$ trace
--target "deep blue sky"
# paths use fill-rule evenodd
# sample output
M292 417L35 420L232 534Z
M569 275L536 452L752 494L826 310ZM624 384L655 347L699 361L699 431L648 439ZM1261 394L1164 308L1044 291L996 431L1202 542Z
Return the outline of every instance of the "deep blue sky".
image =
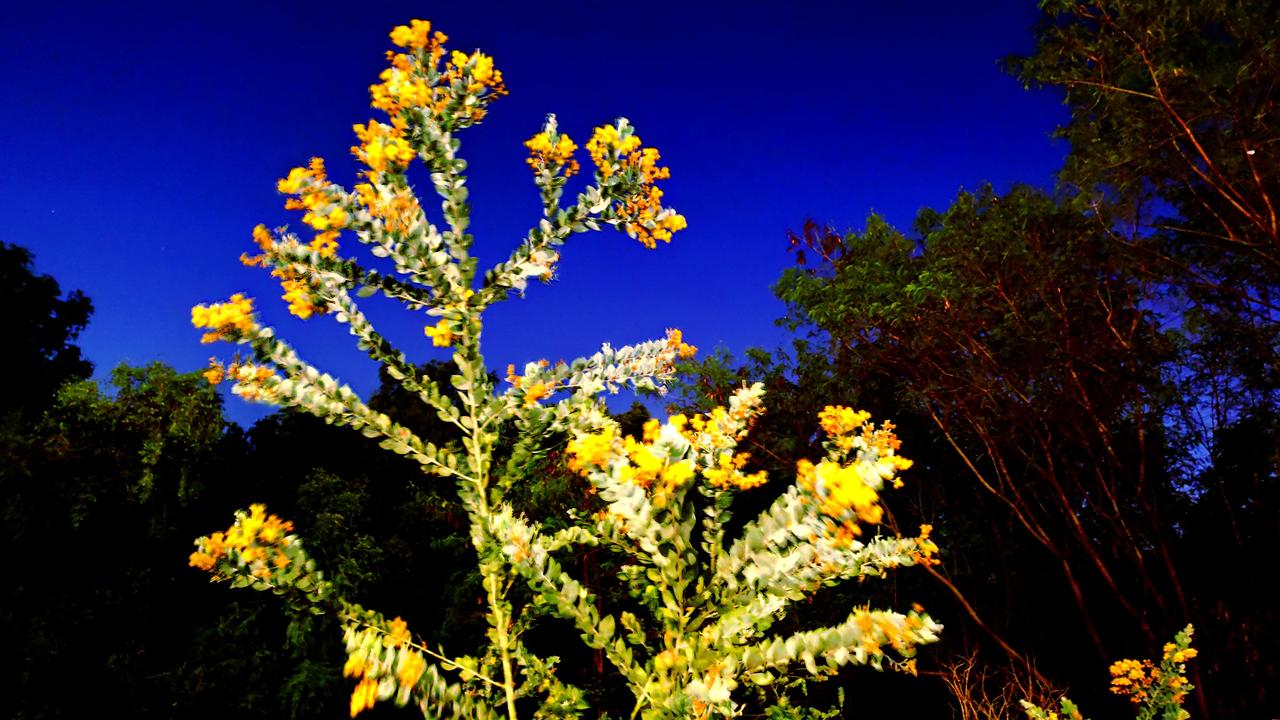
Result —
M486 350L492 365L591 354L603 340L621 344L662 336L665 327L683 327L688 341L707 349L779 345L787 338L773 323L783 310L768 289L790 262L784 234L808 218L853 229L873 210L904 227L923 206L944 206L962 188L1025 182L1048 186L1066 148L1047 137L1066 114L1053 94L1027 92L997 68L1001 56L1030 50L1034 0L969 3L775 2L287 2L92 3L49 1L9 7L0 31L0 239L33 249L38 270L90 295L97 310L80 343L102 375L119 362L163 360L185 371L202 368L210 354L230 355L228 345L201 346L189 322L189 306L244 291L258 298L264 320L294 341L304 356L367 393L377 373L332 320L297 321L277 299L281 290L265 273L238 264L255 224L300 223L274 191L274 180L315 154L327 158L334 181L352 183L351 124L380 116L368 106L367 89L383 66L391 26L424 17L449 35L451 48L492 53L512 93L495 104L486 123L462 134L474 209L475 251L485 266L507 254L540 213L522 145L550 111L580 144L594 126L625 115L672 170L665 198L688 218L690 228L654 252L614 231L577 236L564 249L559 279L493 310L486 325ZM421 336L422 317L406 318L389 305L371 307L371 317L416 360L445 355ZM233 398L230 414L241 421L261 415Z

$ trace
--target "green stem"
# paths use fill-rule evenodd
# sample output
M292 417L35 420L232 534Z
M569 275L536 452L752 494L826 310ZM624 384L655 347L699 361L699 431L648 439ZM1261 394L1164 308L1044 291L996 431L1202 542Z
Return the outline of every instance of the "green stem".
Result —
M479 518L473 518L473 523L479 522L482 544L477 550L482 562L486 547L496 542L490 534L490 521L492 512L490 507L484 461L487 450L482 439L483 427L479 421L479 409L474 387L467 387L464 398L471 420L467 443L471 455ZM502 685L505 695L509 720L518 720L515 702L515 684L506 616L503 610L499 587L501 579L497 571L485 571L484 581L487 587L489 607L497 638L503 673ZM483 372L482 363L475 363L479 368Z

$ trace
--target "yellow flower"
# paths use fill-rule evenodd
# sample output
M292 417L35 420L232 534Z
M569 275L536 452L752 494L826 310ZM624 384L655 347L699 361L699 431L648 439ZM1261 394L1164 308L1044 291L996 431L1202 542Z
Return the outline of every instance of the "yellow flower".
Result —
M371 120L367 125L357 124L352 126L361 144L351 147L352 153L374 173L382 173L388 171L401 172L417 154L403 136L405 132L401 128L380 123Z
M424 327L424 334L431 338L433 346L440 347L450 347L455 337L447 320L442 319L436 325Z
M436 92L428 83L417 60L404 54L389 53L392 66L378 75L382 83L373 85L369 88L372 99L372 106L394 116L407 108L416 107L431 107Z
M413 687L426 669L426 663L423 657L417 652L406 652L400 654L396 676L397 682L403 687Z
M661 155L655 148L642 148L640 140L625 123L597 127L587 145L587 149L601 176L607 178L620 174L624 181L621 203L617 210L617 217L623 221L626 231L651 250L658 241L669 242L673 233L687 228L687 219L662 205L663 192L655 186L656 181L670 178L670 169L657 165Z
M682 485L693 477L694 473L694 467L692 461L686 459L668 465L661 470L661 478L664 483L670 486L675 487Z
M682 332L678 329L669 329L666 331L667 337L667 345L675 354L678 359L688 359L693 357L697 352L697 347L683 342L683 337Z
M530 156L525 162L537 173L547 170L554 174L563 168L565 177L571 177L579 171L579 163L571 157L578 147L567 135L558 133L554 143L548 132L543 131L526 141L525 146L530 152Z
M367 670L366 657L364 651L359 649L350 655L344 665L343 672L344 677L361 677L365 675Z
M930 566L940 564L940 561L934 557L939 550L938 546L934 542L929 539L932 531L932 525L926 524L920 526L919 536L916 540L917 550L913 555L913 559L918 565L925 566Z
M196 551L191 554L189 558L189 566L205 571L211 570L215 565L215 561L213 557L208 554L201 551Z
M464 90L467 95L478 95L487 89L493 96L502 96L507 94L501 71L495 69L492 58L478 51L474 52L469 56L462 52L454 51L451 55L449 64L445 71L444 80L449 84L463 80L465 75L469 75L471 82L465 84ZM479 120L483 115L483 110L475 107L481 111L478 115L472 110L469 114L471 120Z
M336 239L338 235L337 231L318 233L315 238L309 243L309 247L317 253L321 258L330 258L336 256L338 245Z
M615 125L605 125L596 128L587 144L588 151L594 162L607 175L611 175L606 169L612 167L614 158L631 153L640 147L642 141L635 134L628 134L625 138Z
M362 711L373 707L377 698L378 685L376 681L368 677L364 677L356 687L353 692L350 702L350 716L354 718L358 714Z
M269 250L273 243L273 239L270 232L266 226L262 224L257 224L252 231L252 235L255 242L263 251Z
M309 176L305 168L296 167L291 170L286 178L280 179L277 183L277 188L279 192L286 194L294 194L299 191L303 183L307 180Z
M209 343L222 339L235 339L252 334L257 327L253 317L252 299L237 292L227 302L208 305L198 305L192 308L191 320L194 327L211 330L201 338L201 343Z
M345 227L348 221L348 216L345 210L340 207L334 207L326 213L309 212L304 215L303 222L309 225L318 231L337 230Z
M657 418L651 418L644 423L642 432L644 442L649 443L655 442L659 436L662 424Z
M871 417L869 412L863 411L855 411L847 407L838 405L834 406L827 405L819 414L820 425L830 438L852 433L866 423Z
M506 376L506 381L514 387L518 388L522 386L523 378L515 373L515 364L508 364Z
M568 455L568 466L571 471L578 472L585 476L590 469L606 466L613 454L613 445L616 438L615 428L609 426L596 433L582 434L572 439L568 444L566 451Z
M413 19L408 26L395 26L389 35L392 43L398 46L414 49L421 49L426 48L432 44L431 29L431 23L425 20ZM435 34L442 43L445 38L440 33Z
M281 284L285 292L282 297L289 305L288 309L290 313L304 320L316 314L325 314L328 310L323 306L316 303L314 294L310 286L306 281L294 279L284 279Z
M407 644L411 638L406 622L398 616L388 622L388 628L387 633L384 638L384 644L388 647L398 647Z
M742 490L748 490L764 484L767 480L767 475L765 471L761 471L748 475L743 473L742 469L749 459L749 454L742 453L722 452L717 459L717 465L704 471L705 476L712 486L723 489L734 488Z
M216 385L222 382L225 377L225 370L219 361L211 357L210 362L210 367L201 374L207 382L212 385Z
M538 403L543 398L548 396L552 390L546 383L538 382L533 384L526 390L524 400L525 404L530 406Z

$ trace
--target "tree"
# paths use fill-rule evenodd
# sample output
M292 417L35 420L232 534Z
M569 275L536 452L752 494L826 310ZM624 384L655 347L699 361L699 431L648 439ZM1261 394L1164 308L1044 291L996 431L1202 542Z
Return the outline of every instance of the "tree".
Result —
M139 717L169 715L188 678L172 671L186 664L187 645L197 633L202 585L189 579L174 582L172 568L182 560L181 543L192 527L203 526L205 509L196 500L217 505L242 449L240 435L229 431L221 413L221 400L198 373L183 375L159 363L142 368L119 367L113 374L114 399L87 381L65 384L0 470L4 533L0 536L0 553L6 558L7 580L0 598L0 636L21 669L13 681L17 691L4 693L9 716L34 718L85 714ZM71 677L77 692L66 691Z
M0 370L6 377L18 379L0 398L0 417L15 411L38 412L64 382L83 379L91 375L92 366L72 342L85 327L92 312L90 300L77 290L64 296L56 280L47 275L38 275L34 272L32 254L23 247L0 242L0 299L10 311L6 324L8 341L6 351L0 355Z
M1173 227L1183 243L1214 244L1264 267L1270 278L1280 271L1280 225L1276 207L1280 182L1275 143L1280 136L1280 50L1274 29L1280 25L1280 8L1270 3L1239 3L1222 0L1102 0L1098 2L1046 0L1034 55L1010 60L1013 70L1028 84L1063 88L1073 117L1060 133L1072 143L1063 178L1090 192L1100 186L1125 199L1159 198L1171 204L1185 227Z
M1204 491L1195 508L1197 516L1235 517L1247 505L1273 518L1277 507L1266 479L1280 474L1280 445L1265 429L1280 409L1280 223L1277 219L1280 183L1275 144L1280 135L1280 44L1277 40L1280 8L1273 3L1173 0L1075 2L1056 0L1041 3L1044 13L1034 53L1009 63L1026 84L1062 89L1072 118L1059 132L1072 143L1061 179L1093 197L1093 211L1110 227L1113 241L1146 258L1146 277L1161 287L1161 305L1181 337L1181 356L1167 370L1176 391L1164 428L1186 450L1184 463L1173 469L1185 486ZM1224 629L1206 642L1224 641L1221 648L1206 647L1210 662L1230 662L1248 642L1246 626L1268 622L1269 612L1252 610L1241 578L1205 584L1195 593ZM1204 711L1212 703L1238 702L1222 711L1231 716L1263 702L1254 689L1274 683L1274 663L1253 661L1212 675L1217 684L1238 676L1257 679L1215 694L1213 681L1199 697ZM1246 557L1273 532L1248 522L1206 535L1188 532L1185 544L1194 557L1205 543L1230 557ZM1232 452L1243 432L1262 444L1248 455L1266 460L1239 477L1220 470L1238 464Z
M1206 454L1217 429L1258 408L1280 408L1280 222L1277 218L1280 166L1275 160L1280 134L1280 45L1276 38L1280 9L1273 3L1240 3L1221 0L1161 0L1082 2L1056 0L1042 3L1044 14L1033 55L1009 60L1010 67L1028 85L1062 88L1072 119L1058 133L1072 144L1061 179L1093 197L1097 214L1114 227L1114 240L1144 255L1151 279L1164 286L1163 303L1188 341L1179 374L1183 397L1204 399L1184 406L1178 430L1202 446L1198 454Z
M921 455L934 461L950 454L975 491L958 497L953 479L941 527L953 545L998 543L1005 567L978 562L973 579L995 571L1000 580L987 588L959 578L959 593L973 600L974 618L1007 618L1001 637L1052 637L1063 629L1018 626L1031 617L1009 605L1017 591L1035 593L1038 607L1073 608L1081 630L1104 659L1127 647L1116 642L1150 641L1186 620L1191 611L1174 552L1173 518L1187 499L1165 476L1163 367L1175 351L1149 307L1150 291L1138 258L1111 243L1107 229L1081 205L1020 186L1009 193L962 194L945 213L922 212L914 241L872 216L863 232L843 235L813 227L793 238L806 264L786 272L775 290L789 305L789 323L810 333L836 378L850 388L891 385L910 409L933 424L941 446ZM1066 607L1034 589L1047 559L1071 601ZM1028 541L1044 554L1039 562L1018 563ZM1055 636L1069 647L1074 630Z

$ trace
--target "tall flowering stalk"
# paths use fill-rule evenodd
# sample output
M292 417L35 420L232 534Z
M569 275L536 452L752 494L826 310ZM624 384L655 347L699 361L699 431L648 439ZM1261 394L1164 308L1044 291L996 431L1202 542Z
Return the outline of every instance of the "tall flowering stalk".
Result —
M829 439L826 460L800 465L797 483L735 540L724 537L732 494L763 482L734 448L761 407L760 387L743 389L730 405L703 417L652 423L641 440L620 437L599 395L626 387L661 391L677 360L695 352L675 329L662 338L562 363L530 362L501 389L491 379L479 346L484 310L526 289L529 279L553 276L561 246L570 236L612 224L651 248L687 226L683 217L664 205L657 183L670 175L625 119L597 128L586 145L596 172L570 206L562 204L566 179L580 171L576 143L560 130L553 115L526 144L544 215L508 259L478 274L457 133L485 118L490 104L507 93L501 73L487 54L446 51L446 36L417 20L393 30L390 65L371 88L372 104L390 119L356 124L354 154L366 168L351 190L330 181L321 158L291 170L277 185L289 209L299 210L310 237L259 225L252 233L258 253L241 257L244 264L266 268L280 281L289 312L304 319L327 314L348 327L361 349L458 432L459 441L439 447L370 407L340 381L314 367L258 319L251 299L241 295L191 311L205 342L224 340L248 347L228 365L215 360L205 376L247 399L306 410L334 424L348 425L418 463L425 474L454 479L477 556L488 616L487 644L479 657L454 657L413 636L400 618L388 619L340 596L305 552L289 523L254 505L223 532L200 538L190 564L236 586L274 591L301 609L339 616L345 628L353 716L381 700L414 705L427 717L518 718L517 700L541 717L574 716L586 707L580 691L557 680L554 658L540 658L524 645L523 633L540 613L572 619L588 645L602 649L635 692L637 713L647 718L736 714L734 691L742 677L763 685L798 668L819 677L850 661L910 669L915 646L935 639L938 626L924 614L858 609L841 625L782 638L765 632L789 604L828 583L880 574L895 566L934 561L927 526L918 538L866 537L863 530L880 522L879 492L905 467L890 429L846 408L829 408L820 419ZM590 482L608 507L604 513L551 536L513 510L506 493L556 438L568 437L571 466ZM378 292L424 314L424 343L451 350L456 370L447 389L420 371L374 328L357 301ZM601 614L590 591L567 575L552 554L579 545L604 545L630 555L622 575L649 621L635 613ZM439 225L430 219L405 174L415 161L425 164L440 202ZM394 266L394 274L373 269L338 254L345 233ZM515 608L510 592L520 578L534 589L534 603ZM498 431L509 428L517 439L497 462Z

